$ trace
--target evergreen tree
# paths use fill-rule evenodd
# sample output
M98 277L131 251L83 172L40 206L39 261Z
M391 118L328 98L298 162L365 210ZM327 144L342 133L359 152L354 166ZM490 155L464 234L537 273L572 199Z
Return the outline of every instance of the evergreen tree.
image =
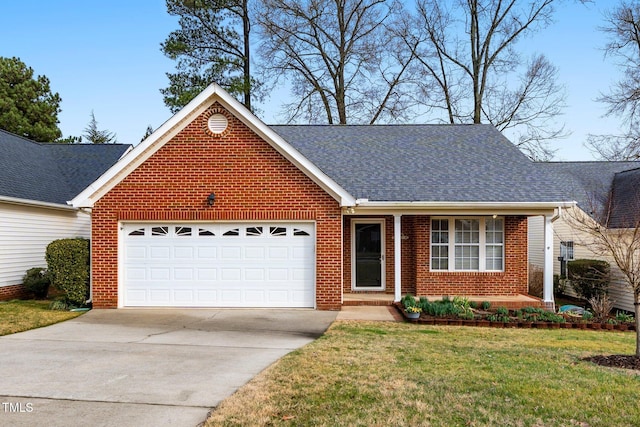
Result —
M55 142L63 135L58 127L61 99L58 93L51 92L49 79L45 76L41 75L34 78L34 71L31 67L27 67L18 57L8 58L0 57L0 128L26 138L39 142Z

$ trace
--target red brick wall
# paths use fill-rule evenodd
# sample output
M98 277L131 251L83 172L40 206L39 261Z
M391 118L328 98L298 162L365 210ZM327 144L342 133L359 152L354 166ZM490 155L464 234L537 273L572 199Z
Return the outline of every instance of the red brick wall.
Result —
M410 293L416 295L504 295L527 294L528 286L527 222L526 217L509 216L505 218L505 272L430 272L430 216L402 216L402 248L401 273L402 294ZM353 218L384 218L386 222L386 293L394 293L394 273L393 216L377 217L357 216L359 217L345 217L343 222L344 238L344 252L343 256L344 268L343 280L345 293L351 293L351 222Z
M394 216L351 216L349 217L344 217L343 226L344 239L343 242L344 252L343 256L344 268L343 280L345 293L352 293L352 270L351 247L352 243L351 234L351 225L353 219L385 219L385 264L386 284L384 293L391 294L395 294L395 277L394 266L395 262L394 241ZM415 216L403 216L401 220L401 234L406 237L402 240L401 247L401 292L403 295L407 293L415 294L415 272L416 270L414 240L413 236L414 232ZM358 291L356 292L375 293L380 291Z
M92 271L94 308L113 308L117 306L118 286L118 221L126 220L157 221L262 220L315 220L317 241L316 250L316 301L318 309L339 309L341 305L341 215L338 203L270 146L229 113L230 130L221 137L211 136L205 131L208 114L204 114L194 120L95 204L93 211L92 236ZM212 191L217 195L214 206L207 206L206 198Z
M527 218L523 216L505 216L505 270L501 272L435 272L429 271L430 249L429 241L430 231L430 217L416 217L415 237L416 241L416 295L480 295L504 295L527 294L528 290L528 265Z
M31 295L27 291L22 284L18 284L16 285L12 285L8 286L0 287L0 301L25 298Z

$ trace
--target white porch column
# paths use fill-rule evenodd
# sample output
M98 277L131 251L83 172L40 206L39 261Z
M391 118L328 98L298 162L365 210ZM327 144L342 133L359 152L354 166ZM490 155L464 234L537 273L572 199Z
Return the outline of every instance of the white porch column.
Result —
M394 214L394 284L395 293L394 298L395 303L401 300L401 257L401 244L402 240L401 227L401 219L402 215L398 214Z
M543 297L546 308L555 310L555 307L553 291L553 257L554 253L553 248L554 243L553 234L552 216L545 216L544 227L544 264L543 287Z

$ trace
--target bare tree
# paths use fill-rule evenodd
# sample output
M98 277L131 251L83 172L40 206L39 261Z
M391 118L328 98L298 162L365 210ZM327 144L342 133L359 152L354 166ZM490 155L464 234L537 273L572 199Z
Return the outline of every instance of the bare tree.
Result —
M633 293L636 328L636 357L640 357L640 199L635 196L635 209L624 211L631 212L635 210L635 214L626 214L622 219L616 209L620 210L620 206L612 193L608 203L602 205L594 200L588 209L594 214L590 215L575 207L565 215L568 223L577 234L580 244L586 246L594 253L610 260L616 265L622 274L628 287ZM633 196L629 194L620 195L622 199L627 199L623 202L628 204L628 198ZM618 216L614 221L614 215ZM640 185L638 181L635 186Z
M598 100L607 106L606 116L620 117L627 130L620 134L614 135L590 135L587 142L587 146L601 157L607 160L632 160L640 158L640 1L622 1L619 5L606 15L606 24L601 30L610 37L605 47L605 57L610 56L616 59L623 75L620 80L614 83L607 94L602 94Z
M565 92L557 82L557 69L541 54L535 54L525 61L515 48L516 43L523 38L545 27L551 22L555 0L524 1L520 0L469 0L453 2L440 0L418 0L412 26L414 30L405 39L406 45L420 62L428 87L421 92L424 96L423 104L430 108L440 109L445 112L443 121L451 123L474 123L489 122L502 131L510 130L517 146L533 159L549 159L553 153L547 141L565 136L564 127L554 123L564 108Z
M413 53L400 42L390 28L394 24L393 16L401 7L400 2L390 2L383 0L263 0L258 18L262 37L261 54L266 72L275 84L285 81L289 84L295 101L285 106L288 121L304 120L308 122L336 124L357 123L373 123L388 120L404 120L411 114L411 105L407 87Z

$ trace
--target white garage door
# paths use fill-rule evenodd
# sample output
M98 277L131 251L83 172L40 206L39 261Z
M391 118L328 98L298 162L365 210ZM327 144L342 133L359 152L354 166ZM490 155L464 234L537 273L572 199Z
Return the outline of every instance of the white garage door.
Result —
M123 306L227 307L314 307L314 297L315 236L313 223L205 223L191 224L156 223L152 224L123 224Z

